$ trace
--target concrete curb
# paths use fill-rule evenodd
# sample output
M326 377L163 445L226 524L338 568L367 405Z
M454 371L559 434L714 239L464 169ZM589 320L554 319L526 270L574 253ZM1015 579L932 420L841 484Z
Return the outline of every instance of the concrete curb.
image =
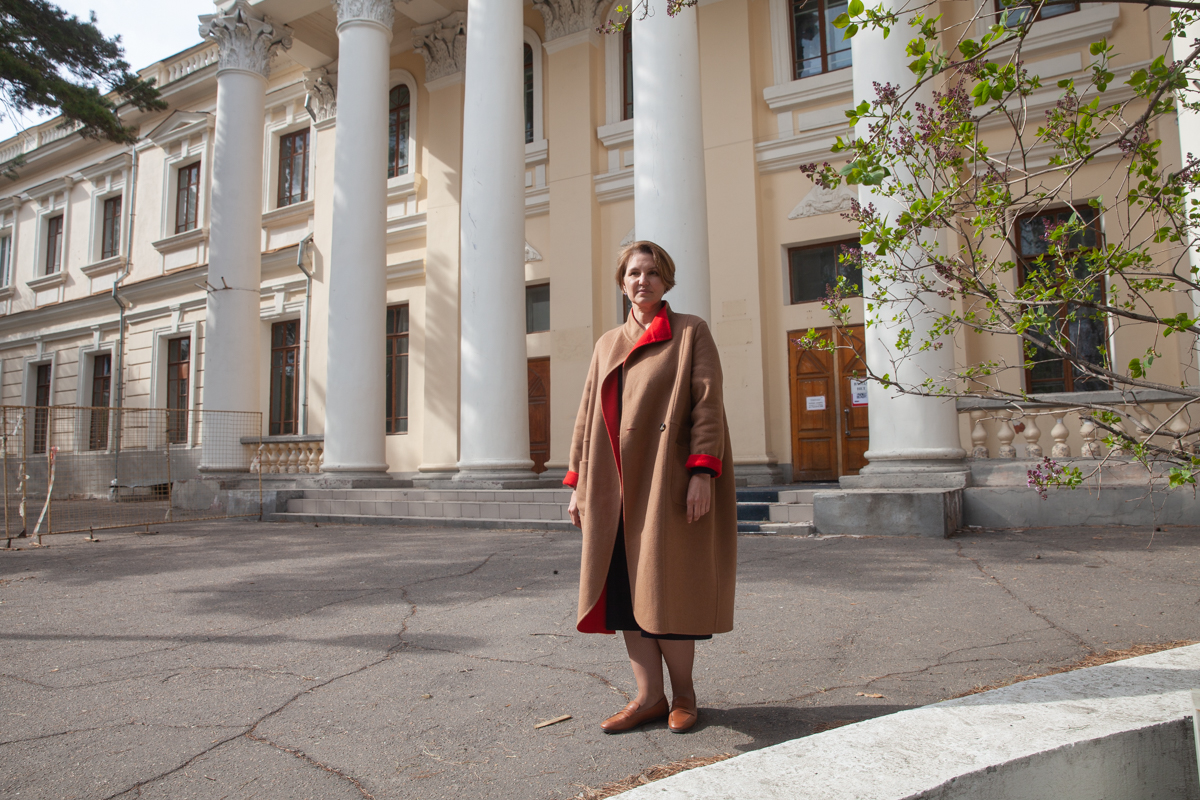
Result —
M1191 688L1200 687L1200 644L1021 683L997 690L885 716L759 750L714 765L689 771L622 794L629 800L792 800L799 797L814 800L899 800L909 798L992 800L1051 797L1061 800L1129 797L1198 800L1200 793L1192 730Z

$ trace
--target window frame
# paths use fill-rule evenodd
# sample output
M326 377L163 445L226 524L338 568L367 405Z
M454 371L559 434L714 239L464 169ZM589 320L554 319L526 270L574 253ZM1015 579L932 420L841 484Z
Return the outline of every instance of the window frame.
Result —
M32 391L31 403L34 407L33 433L32 440L32 454L46 454L49 438L50 413L49 409L53 404L53 395L55 366L53 361L32 364ZM45 402L42 402L43 387L45 390ZM43 369L47 381L42 382Z
M1076 0L1047 0L1038 6L1037 13L1033 21L1038 22L1048 19L1052 19L1076 13L1080 10L1080 3ZM1016 0L1005 7L1003 0L991 0L996 16L996 20L998 24L1002 14L1006 11L1011 12L1021 7L1032 7L1039 0ZM1044 17L1043 12L1046 6L1061 6L1069 4L1073 6L1069 11Z
M547 279L529 283L525 287L526 329L526 335L549 332L551 330L550 313L550 283ZM530 295L532 290L538 290L544 288L546 291L546 301L547 307L546 328L532 329L531 326L534 322Z
M385 435L408 434L411 409L409 405L411 337L411 310L408 302L387 306L385 337ZM394 388L394 375L397 367L401 368L403 376L401 383L404 388L403 397L397 397ZM403 352L399 352L400 341L404 343ZM393 327L393 318L397 322Z
M276 208L281 208L305 202L309 199L309 179L311 146L312 142L311 127L306 126L293 131L281 133L278 137L277 150L276 198ZM300 191L298 196L286 192L285 174L293 177L297 170L297 159L299 159ZM289 154L284 144L300 141L304 141L304 149L298 153L293 148Z
M632 20L630 20L621 34L618 51L619 55L620 107L620 117L618 121L633 120L635 107L634 102L632 48Z
M793 268L794 270L793 254L813 250L827 248L839 248L847 246L861 246L860 238L856 236L847 236L843 238L813 243L809 243L787 246L785 250L785 288L788 301L787 305L792 306L821 302L821 297L809 299L797 300L794 295ZM835 260L835 280L840 271L840 263ZM851 296L862 297L862 281L860 272L859 293ZM830 284L826 284L827 290ZM840 249L838 254L840 258Z
M10 287L13 282L12 268L13 258L13 231L9 229L0 229L0 290Z
M109 450L109 409L111 407L112 375L112 352L97 352L91 356L91 391L88 405L91 410L91 415L88 437L88 451ZM98 368L102 363L107 365L107 371L102 373Z
M100 260L118 257L121 253L121 231L123 215L123 195L119 193L103 198L100 202L100 218L101 224L100 247ZM110 217L110 209L115 205L115 211Z
M164 406L167 410L167 444L187 444L189 437L189 428L188 419L191 406L191 389L193 338L190 333L179 336L172 336L166 339L166 394ZM176 343L188 342L188 350L186 359L173 359ZM182 382L182 404L172 404L180 395L178 386ZM182 376L175 375L180 369L182 364Z
M203 181L203 163L201 158L178 167L175 171L175 179L176 189L173 210L174 221L173 234L177 235L193 231L200 227L201 185ZM195 175L195 181L184 184L184 174ZM190 218L190 226L187 210L190 206L191 211ZM185 199L193 200L193 203L184 203ZM181 213L184 217L181 224L180 218Z
M401 178L414 173L412 139L413 117L413 89L407 82L401 81L389 87L388 104L388 180ZM399 130L393 132L392 121L400 110L407 110L407 117L403 137L399 136ZM405 144L405 159L403 171L396 171L397 167L395 154L399 153L399 143L402 138ZM393 104L392 96L400 89L404 89L408 96L406 102L399 104Z
M786 21L790 46L790 55L791 61L790 80L801 80L827 74L853 67L852 60L844 66L831 69L829 65L830 50L827 38L827 5L830 0L786 0ZM816 2L818 11L819 39L821 50L821 70L808 75L800 75L802 64L806 59L802 59L797 48L795 29L795 21L797 5L804 6L809 2ZM844 52L850 52L848 47Z
M43 275L47 276L61 274L63 267L63 252L66 210L52 216L47 216L45 222L45 250L43 268Z
M1070 210L1077 212L1085 208L1096 214L1090 224L1094 227L1095 247L1103 247L1103 233L1102 216L1084 203L1071 206L1058 206L1017 216L1013 223L1014 249L1017 265L1017 279L1022 286L1026 280L1028 269L1027 262L1031 262L1037 255L1029 256L1021 251L1020 225L1025 220L1061 214ZM1069 361L1064 358L1059 360L1062 366L1062 393L1096 390L1096 387L1075 388L1076 377ZM1048 392L1039 392L1032 376L1034 367L1038 362L1026 363L1024 348L1022 348L1023 384L1025 391L1030 394L1058 393L1054 391ZM1111 353L1110 331L1106 320L1101 319L1104 336L1103 345L1107 353ZM1062 326L1068 325L1069 304L1063 304L1060 308L1057 316ZM1045 383L1049 379L1037 379L1037 383ZM1071 252L1078 252L1086 248L1080 248ZM1103 290L1107 297L1107 285Z
M272 323L270 333L268 436L289 436L298 434L300 421L299 390L301 375L301 345L302 337L300 319L287 319ZM286 387L276 381L276 353L293 354L291 363L282 363L281 377L285 376L287 366L294 368L290 388L290 408L292 413L290 417L285 416L282 393ZM276 345L276 330L295 325L295 344ZM279 412L278 419L276 415L277 407Z

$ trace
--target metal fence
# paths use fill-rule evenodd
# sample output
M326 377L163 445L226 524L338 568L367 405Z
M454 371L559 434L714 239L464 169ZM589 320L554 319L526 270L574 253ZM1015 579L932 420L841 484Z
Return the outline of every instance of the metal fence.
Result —
M260 413L131 408L127 409L53 406L45 407L0 406L0 466L4 489L3 531L8 543L19 536L39 537L54 534L157 525L163 523L261 515L262 505L261 478L248 472L259 448L242 444L242 438L262 435Z

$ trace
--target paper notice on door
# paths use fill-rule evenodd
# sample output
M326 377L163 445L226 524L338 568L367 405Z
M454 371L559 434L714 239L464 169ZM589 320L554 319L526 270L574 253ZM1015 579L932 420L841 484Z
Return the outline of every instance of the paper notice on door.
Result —
M866 380L862 380L850 379L850 385L852 402L852 406L864 406L868 405L868 393Z
M825 396L810 396L806 398L806 410L809 411L826 410L826 400Z

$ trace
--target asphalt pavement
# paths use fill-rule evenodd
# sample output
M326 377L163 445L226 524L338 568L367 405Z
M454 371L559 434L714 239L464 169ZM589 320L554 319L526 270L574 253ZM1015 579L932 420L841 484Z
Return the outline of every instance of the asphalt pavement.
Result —
M972 689L1075 662L1090 653L1174 640L1200 640L1200 528L978 531L951 539L741 537L735 631L699 644L696 674L701 721L689 735L673 735L660 723L625 735L605 736L597 724L622 706L635 687L618 638L574 631L580 539L571 533L212 522L160 526L156 535L102 534L97 544L75 536L53 537L46 548L0 552L0 796L7 798L315 798L565 798L658 765L694 756L744 752L836 726L945 699ZM572 719L539 730L533 725L568 713Z

